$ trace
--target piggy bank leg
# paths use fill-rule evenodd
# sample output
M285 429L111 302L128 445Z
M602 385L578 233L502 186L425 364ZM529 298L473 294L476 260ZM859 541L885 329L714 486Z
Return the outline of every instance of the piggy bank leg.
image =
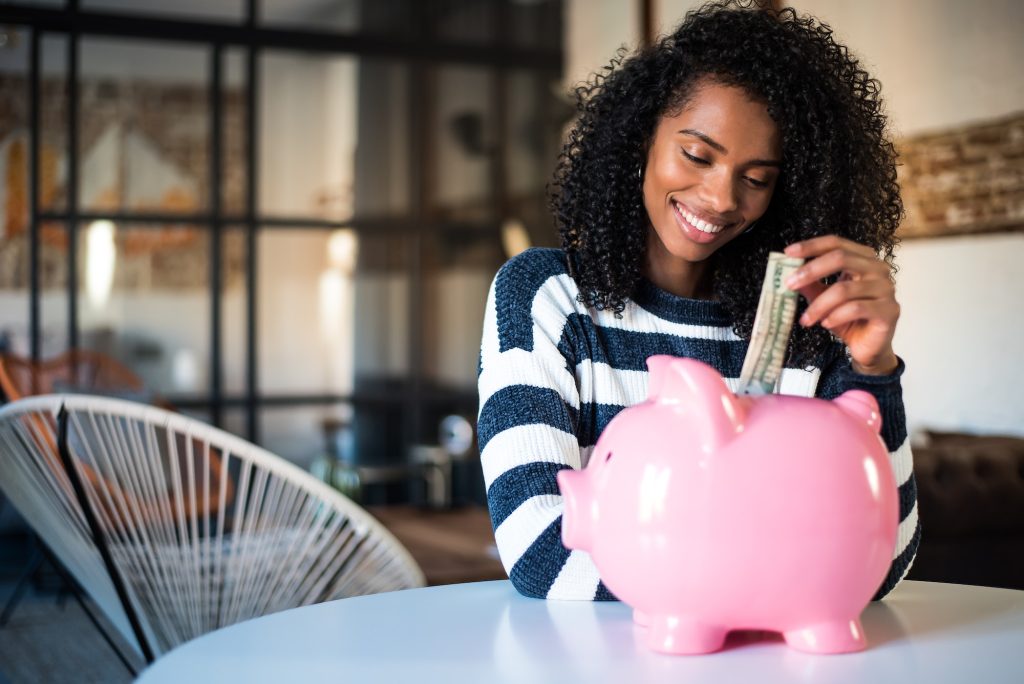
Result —
M686 617L663 615L649 615L649 647L655 651L672 654L701 654L719 650L723 647L728 630L719 626L705 623L691 617Z
M853 619L822 623L784 632L784 636L788 645L797 650L813 653L843 653L863 650L867 646L859 619Z

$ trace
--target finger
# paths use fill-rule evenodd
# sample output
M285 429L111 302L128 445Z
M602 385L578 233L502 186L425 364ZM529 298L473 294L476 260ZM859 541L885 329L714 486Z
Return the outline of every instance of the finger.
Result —
M813 281L799 288L789 288L794 289L806 299L809 303L813 303L820 294L826 290L828 286L818 281Z
M894 309L889 303L875 300L854 300L845 303L831 311L828 315L821 320L821 326L831 331L835 331L855 322L862 321L876 321L888 325L895 320Z
M788 256L807 258L812 258L836 249L844 249L872 258L877 258L877 253L873 248L835 235L825 235L794 243L785 248L784 253Z
M833 250L807 262L790 276L785 283L791 289L798 289L811 282L819 281L838 273L850 274L858 279L867 279L871 278L889 280L889 265L875 258L843 250Z
M850 280L836 283L824 289L807 308L800 320L801 324L807 326L813 325L832 315L835 310L851 301L864 301L880 303L891 301L895 302L893 289L885 283L880 281L867 280L861 281Z

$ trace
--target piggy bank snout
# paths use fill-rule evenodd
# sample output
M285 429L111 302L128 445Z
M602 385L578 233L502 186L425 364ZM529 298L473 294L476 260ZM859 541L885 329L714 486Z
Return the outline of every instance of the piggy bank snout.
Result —
M564 510L562 518L562 540L567 549L589 550L591 544L592 523L590 516L592 498L591 493L590 479L585 471L569 470L563 470L557 474L557 479L564 503Z

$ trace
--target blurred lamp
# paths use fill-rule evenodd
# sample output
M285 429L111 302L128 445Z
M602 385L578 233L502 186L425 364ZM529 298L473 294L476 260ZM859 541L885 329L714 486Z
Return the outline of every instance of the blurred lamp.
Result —
M113 282L114 272L116 264L115 226L110 220L99 220L91 223L88 227L86 233L86 291L87 299L94 308L103 308L109 300Z
M501 238L506 257L510 259L533 246L530 237L523 223L519 219L513 218L508 218L503 223L501 229Z

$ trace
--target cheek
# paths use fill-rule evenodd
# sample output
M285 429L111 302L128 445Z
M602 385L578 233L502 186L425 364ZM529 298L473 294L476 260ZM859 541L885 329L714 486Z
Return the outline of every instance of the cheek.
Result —
M667 194L691 187L696 180L694 171L686 165L685 160L672 155L664 154L651 159L646 171L644 186L645 194L650 201L663 202Z
M741 196L743 199L743 209L745 214L752 216L759 217L766 212L771 202L774 192L774 185L771 189L759 190L746 189Z

